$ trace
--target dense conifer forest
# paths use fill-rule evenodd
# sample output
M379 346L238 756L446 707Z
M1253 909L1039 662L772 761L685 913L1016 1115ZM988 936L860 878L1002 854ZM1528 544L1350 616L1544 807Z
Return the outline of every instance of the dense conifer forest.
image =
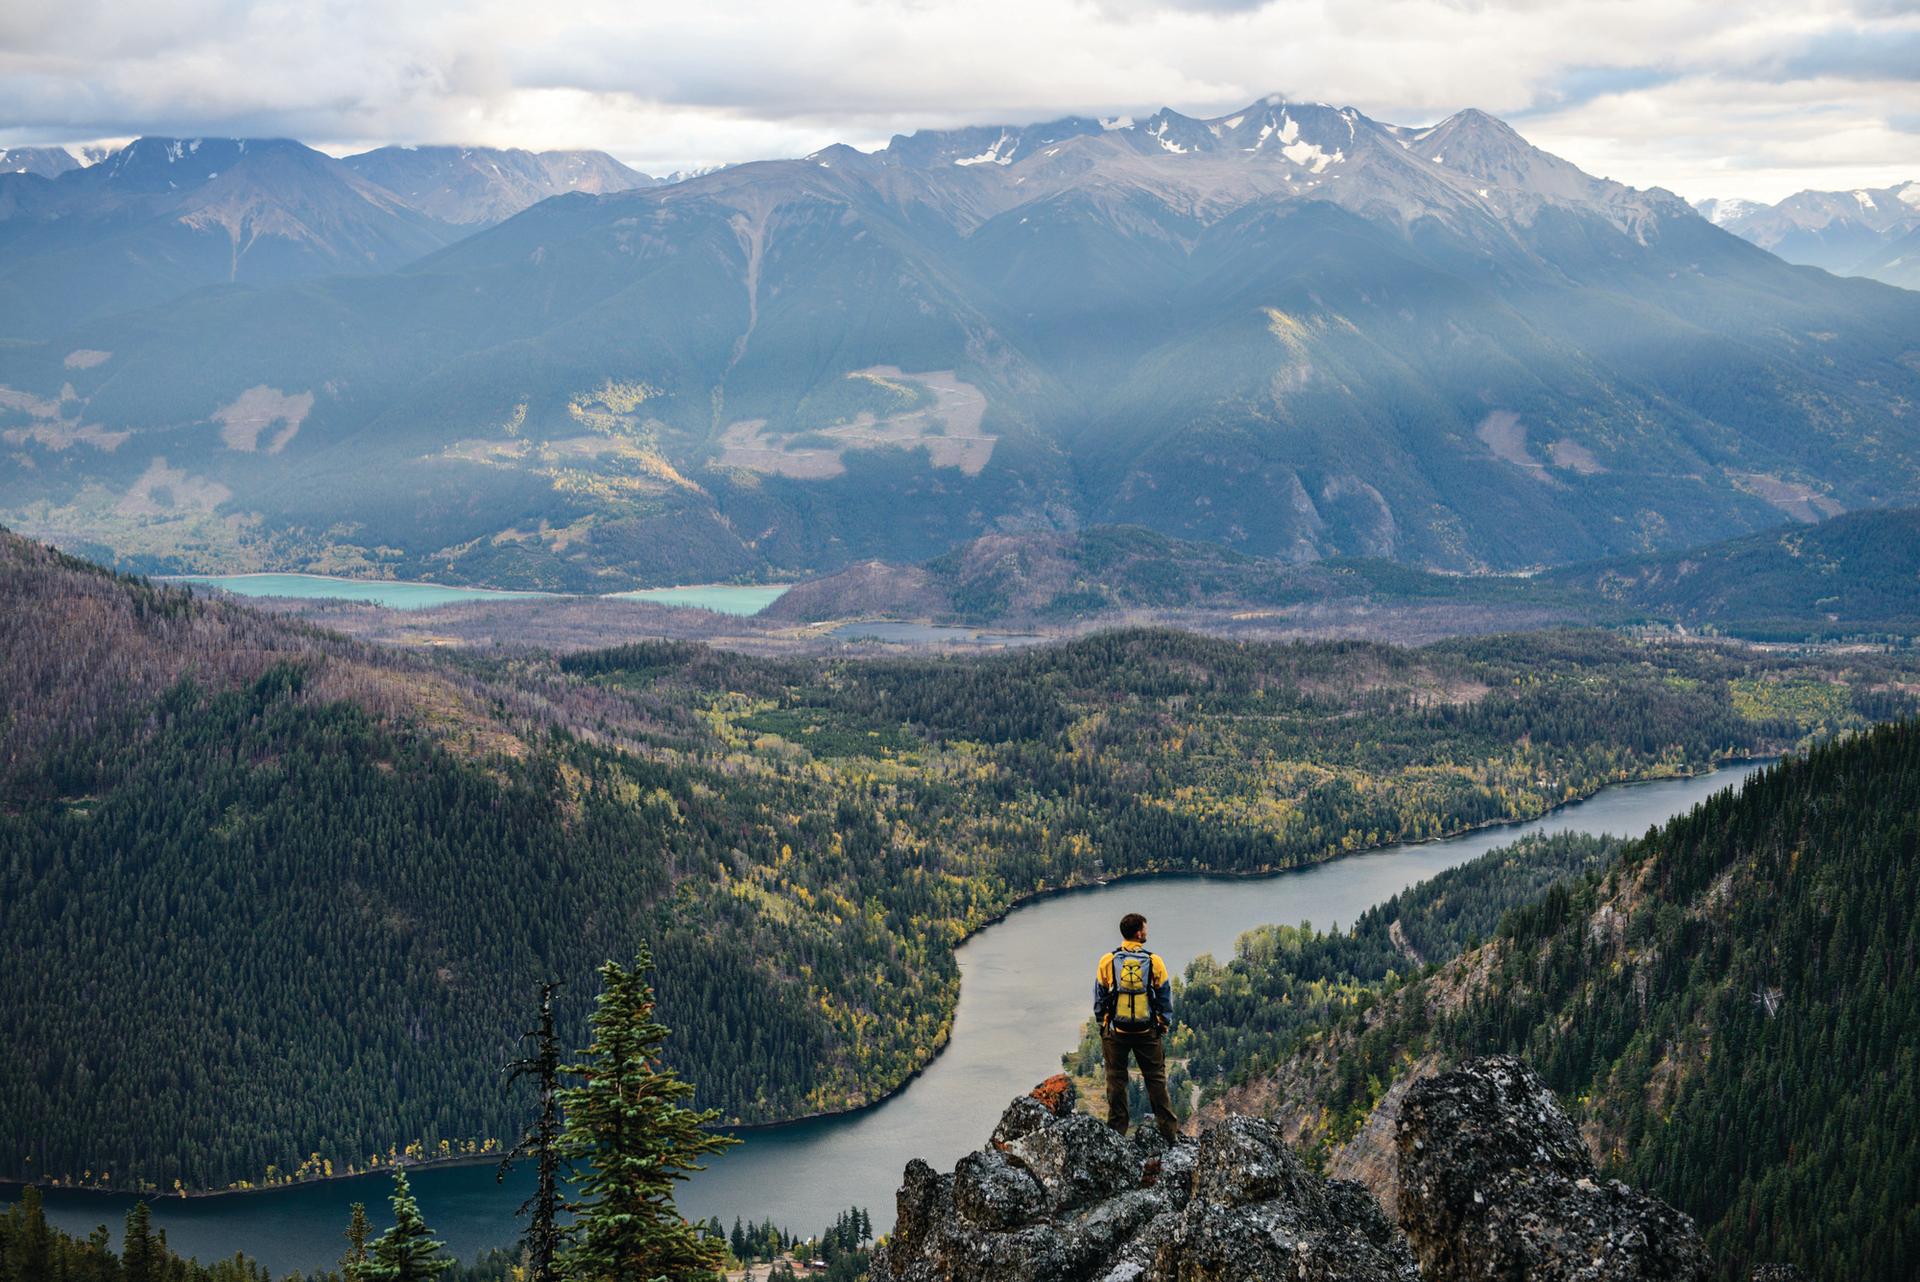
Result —
M1222 963L1204 955L1189 966L1179 993L1179 1017L1169 1053L1185 1060L1189 1076L1210 1096L1225 1084L1271 1068L1292 1037L1358 1005L1372 1003L1379 985L1422 974L1490 936L1508 910L1535 902L1553 886L1605 864L1621 846L1619 839L1567 833L1525 839L1431 878L1366 911L1345 933L1327 933L1307 922L1265 926L1241 936L1234 957Z
M1415 651L1365 643L1249 644L1138 630L987 659L778 661L651 643L557 661L538 653L470 661L384 651L90 567L8 536L0 539L0 696L7 806L0 814L0 924L20 960L0 975L0 1175L162 1190L270 1182L490 1149L519 1135L530 1105L498 1088L541 980L567 981L555 1013L566 1045L582 1044L593 968L650 940L671 1059L725 1117L756 1122L857 1105L899 1085L946 1037L958 988L951 945L1025 896L1100 876L1181 869L1267 870L1540 811L1613 781L1702 769L1727 756L1776 751L1911 709L1910 658L1864 654L1796 658L1575 632L1454 642Z
M1506 916L1488 942L1436 971L1359 987L1278 1040L1241 1040L1233 1024L1238 994L1313 986L1324 956L1354 949L1357 941L1253 937L1232 964L1190 976L1185 1016L1197 1025L1188 1042L1215 1073L1251 1077L1323 1150L1346 1139L1401 1073L1470 1056L1507 1051L1528 1057L1574 1112L1590 1142L1619 1178L1671 1201L1700 1221L1723 1278L1743 1280L1754 1263L1787 1259L1815 1278L1896 1282L1920 1268L1920 1065L1913 1050L1920 1027L1920 723L1908 721L1848 738L1784 762L1623 849L1603 867L1561 883Z

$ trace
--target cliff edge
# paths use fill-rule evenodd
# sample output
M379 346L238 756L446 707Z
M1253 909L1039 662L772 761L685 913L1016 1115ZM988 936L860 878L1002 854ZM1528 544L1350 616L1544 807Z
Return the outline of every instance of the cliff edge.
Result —
M1395 1127L1399 1224L1389 1220L1365 1186L1313 1173L1268 1120L1232 1114L1171 1145L1145 1126L1126 1139L1073 1107L1072 1084L1058 1077L1010 1103L985 1147L962 1158L949 1175L917 1159L905 1169L894 1232L874 1257L874 1282L1279 1282L1447 1282L1524 1277L1536 1282L1694 1282L1708 1278L1712 1265L1691 1219L1663 1203L1599 1176L1569 1119L1531 1068L1513 1057L1475 1060L1412 1087Z

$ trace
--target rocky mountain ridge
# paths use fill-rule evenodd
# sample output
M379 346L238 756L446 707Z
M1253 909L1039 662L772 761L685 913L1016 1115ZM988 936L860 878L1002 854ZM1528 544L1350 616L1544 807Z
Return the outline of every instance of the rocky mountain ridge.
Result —
M1170 1145L1144 1125L1128 1140L1074 1107L1072 1082L1057 1077L1010 1103L985 1147L960 1159L949 1175L915 1159L904 1171L894 1231L873 1262L875 1282L961 1282L1019 1277L1034 1282L1248 1282L1258 1279L1340 1279L1346 1282L1443 1282L1522 1277L1539 1282L1676 1282L1707 1277L1712 1265L1690 1218L1600 1174L1554 1096L1522 1061L1497 1056L1471 1062L1414 1086L1394 1128L1399 1222L1390 1220L1365 1186L1314 1174L1269 1121L1229 1114Z
M665 181L632 169L603 152L587 150L526 151L522 149L452 146L388 146L342 158L344 166L397 194L413 207L447 224L473 229L495 225L547 198L569 192L600 194L659 185Z
M197 287L214 284L275 285L335 274L366 274L392 270L563 191L610 192L658 183L599 152L442 147L390 147L337 159L291 139L176 138L143 137L84 164L63 148L19 148L0 152L0 243L9 253L0 273L0 294L17 304L0 323L0 334L37 337L98 316L164 303Z

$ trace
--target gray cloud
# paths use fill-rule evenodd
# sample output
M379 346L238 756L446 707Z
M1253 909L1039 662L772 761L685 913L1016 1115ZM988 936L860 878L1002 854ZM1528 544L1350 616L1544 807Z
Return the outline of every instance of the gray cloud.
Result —
M1694 195L1776 196L1799 187L1885 181L1920 173L1908 122L1920 113L1920 3L1890 0L1750 0L1735 11L1720 0L1379 0L1335 6L1311 0L812 0L805 7L744 0L575 0L563 10L500 0L277 0L8 0L0 23L0 144L74 141L147 132L297 136L338 150L390 141L599 147L653 171L809 151L834 140L869 146L914 128L1031 120L1071 113L1226 112L1282 85L1299 96L1353 105L1380 118L1420 124L1470 104L1516 120L1533 138L1593 170Z

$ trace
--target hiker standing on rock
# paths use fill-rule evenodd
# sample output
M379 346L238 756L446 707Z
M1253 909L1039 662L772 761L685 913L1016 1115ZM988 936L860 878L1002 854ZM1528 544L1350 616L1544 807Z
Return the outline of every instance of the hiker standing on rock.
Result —
M1163 960L1146 948L1147 922L1141 914L1129 913L1120 920L1121 946L1098 959L1094 992L1094 1014L1100 1028L1107 1087L1108 1125L1125 1135L1130 1123L1127 1083L1129 1053L1138 1062L1159 1132L1170 1141L1177 1135L1177 1121L1169 1098L1163 1038L1171 1023L1172 1001L1170 980Z

